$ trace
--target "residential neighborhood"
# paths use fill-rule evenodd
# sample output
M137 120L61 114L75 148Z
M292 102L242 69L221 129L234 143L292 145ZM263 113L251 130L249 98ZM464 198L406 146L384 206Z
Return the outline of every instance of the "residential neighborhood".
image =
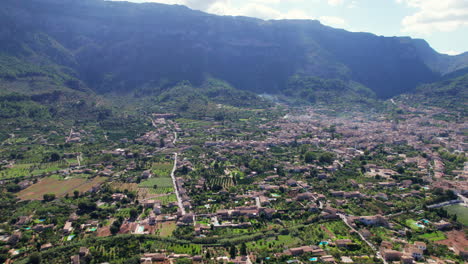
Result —
M29 256L32 247L63 263L103 263L109 258L116 261L131 252L135 263L431 263L465 263L468 252L466 210L468 193L465 124L433 119L440 109L409 109L397 120L378 114L355 113L345 117L321 114L324 109L304 108L279 115L226 124L212 120L198 121L183 120L170 113L150 115L148 129L134 138L124 138L114 141L104 137L100 149L89 149L86 142L96 137L91 130L71 129L58 144L67 144L67 152L57 154L58 159L31 168L18 177L9 177L10 173L24 164L19 159L4 159L0 173L6 194L22 208L2 217L4 223L0 225L0 238L8 254L7 264ZM104 241L120 240L123 245L107 247ZM67 251L66 257L59 256L61 248ZM130 249L136 242L141 250ZM456 214L446 208L457 208ZM89 243L95 240L105 244Z

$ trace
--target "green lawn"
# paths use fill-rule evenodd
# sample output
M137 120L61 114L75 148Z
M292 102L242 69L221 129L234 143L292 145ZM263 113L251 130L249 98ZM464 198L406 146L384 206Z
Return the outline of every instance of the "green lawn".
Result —
M150 194L168 194L174 192L174 188L172 187L161 187L157 186L159 187L155 189L151 188L149 191Z
M461 205L453 205L445 207L445 208L449 215L457 215L457 221L461 223L466 226L468 226L468 207L465 207Z
M418 231L424 229L422 228L417 225L417 221L416 221L412 219L407 219L406 221L406 225L407 225L412 229Z
M171 163L153 163L151 168L152 172L157 176L155 177L170 177L170 174L173 168L173 164Z
M438 231L436 232L428 233L418 236L418 237L422 239L426 239L432 241L437 241L446 239L446 237L443 232Z
M177 226L175 222L163 222L160 226L160 233L159 233L161 237L166 237L171 236L173 232L176 228Z
M147 180L143 181L139 184L139 187L144 188L153 188L154 185L157 185L158 188L162 188L173 187L172 179L168 177L154 177L156 178L151 178Z
M291 236L292 235L280 235L278 236L277 237L277 241L275 238L271 238L266 240L261 240L247 243L247 247L251 250L253 251L262 250L274 250L280 248L288 248L296 246L299 244L300 240L299 238Z
M160 197L155 198L155 199L160 201L162 205L166 205L170 203L178 201L177 200L177 198L175 194L171 194L169 195L168 195Z

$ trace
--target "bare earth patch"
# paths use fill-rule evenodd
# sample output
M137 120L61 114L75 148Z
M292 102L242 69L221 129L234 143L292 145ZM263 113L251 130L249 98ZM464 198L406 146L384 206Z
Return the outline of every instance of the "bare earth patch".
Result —
M460 251L464 251L468 250L468 241L466 237L464 232L459 230L454 230L445 233L448 239L437 241L434 243L445 245L449 247L449 248L453 248L458 255Z
M64 180L60 180L50 177L43 179L29 187L23 190L16 195L23 200L42 200L44 194L54 194L58 197L62 197L67 194L72 195L75 190L82 192L89 191L92 187L97 186L104 182L106 178L100 177L96 177L92 179L79 178L75 178Z

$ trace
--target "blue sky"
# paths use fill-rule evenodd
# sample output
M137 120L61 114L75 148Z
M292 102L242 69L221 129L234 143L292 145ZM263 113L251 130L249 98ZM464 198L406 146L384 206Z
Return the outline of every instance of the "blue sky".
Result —
M414 38L422 38L428 41L431 46L439 52L453 55L468 51L468 0L126 0L132 2L155 2L169 4L178 4L185 5L191 8L219 15L241 15L255 17L263 19L318 19L324 24L338 28L342 28L350 31L369 32L379 35L390 36L410 36Z

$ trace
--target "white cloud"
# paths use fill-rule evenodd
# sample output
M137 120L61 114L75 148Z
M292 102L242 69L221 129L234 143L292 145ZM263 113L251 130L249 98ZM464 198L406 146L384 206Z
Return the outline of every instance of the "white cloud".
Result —
M282 12L278 9L274 8L276 4L288 2L320 1L318 0L251 0L245 5L238 7L233 4L234 0L128 0L126 1L141 2L154 2L168 4L176 4L185 5L193 9L201 10L210 13L220 15L245 16L254 17L267 20L270 19L318 19L325 25L342 28L346 26L345 20L339 17L331 16L322 16L318 18L311 15L305 11L300 9L292 9ZM326 0L329 4L334 6L343 4L346 0ZM357 0L352 0L349 5L354 5ZM122 0L113 0L117 2Z
M447 51L444 51L440 53L445 54L453 56L462 54L464 52L459 52L451 50Z
M207 12L222 15L245 16L260 18L265 20L272 19L314 19L314 18L302 10L297 9L293 9L283 13L271 7L258 3L250 3L240 8L235 8L228 4L224 3L216 3L206 10Z
M464 27L468 27L468 1L464 0L396 0L398 3L407 5L409 7L417 9L416 13L406 17L402 21L402 32L423 35L428 35L434 32L451 32Z
M356 8L358 4L356 0L354 0L350 2L347 6L347 8L351 8L349 9L353 8Z
M344 0L329 0L327 1L329 5L334 6L338 6L343 4L344 2Z
M239 15L240 15L259 18L264 19L275 19L280 17L282 13L277 10L266 5L255 3L250 3L240 9L239 10Z
M292 9L294 10L291 10L281 16L280 19L314 19L313 17L309 15L305 12L301 10L297 9Z
M280 12L275 9L263 4L257 3L250 3L239 8L234 7L229 1L219 1L214 3L205 9L200 10L219 15L244 16L254 17L264 19L275 19L281 16L281 12ZM188 7L195 8L194 6L190 6Z
M346 26L346 24L345 20L339 17L331 16L321 16L319 19L323 24L334 27L342 28Z

